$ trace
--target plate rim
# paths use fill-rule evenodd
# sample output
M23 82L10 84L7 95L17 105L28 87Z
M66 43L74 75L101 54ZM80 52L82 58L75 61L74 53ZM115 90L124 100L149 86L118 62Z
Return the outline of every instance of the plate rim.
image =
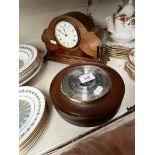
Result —
M19 83L19 86L21 86L28 82L29 81L33 78L35 77L42 67L42 61L40 64L34 72L27 78L23 81Z
M28 86L21 86L20 88L19 86L19 91L21 90L21 91L23 90L28 91L26 90L34 92L40 97L40 100L37 101L39 101L38 104L38 108L40 112L39 113L37 112L36 116L32 116L35 118L33 122L29 123L29 125L26 130L25 132L24 130L24 134L21 138L19 137L19 139L20 144L24 142L27 138L35 129L42 118L45 110L46 105L46 101L44 96L42 92L38 89L34 87ZM21 135L23 134L19 133L19 136ZM20 93L19 92L19 97L20 97Z
M20 73L26 69L27 67L31 65L36 58L38 54L38 51L36 47L32 45L26 44L19 44L19 54L20 56L20 52L22 47L26 47L32 49L32 50L34 53L34 57L35 58L31 59L32 60L28 62L27 65L23 66L20 70L19 68L19 73ZM24 48L23 50L25 50Z

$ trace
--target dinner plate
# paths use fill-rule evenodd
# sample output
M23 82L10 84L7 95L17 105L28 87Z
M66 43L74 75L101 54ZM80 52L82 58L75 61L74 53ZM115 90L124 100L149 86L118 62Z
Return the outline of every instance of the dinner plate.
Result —
M23 76L28 72L34 68L34 66L39 62L37 61L41 61L41 57L39 55L38 53L36 58L31 65L26 68L26 69L19 73L19 77L22 77Z
M44 130L44 127L43 129L44 126L40 129L40 130L35 137L29 144L29 145L26 146L26 147L19 151L21 155L22 153L22 155L25 154L26 154L37 141L37 140L41 135Z
M30 148L31 150L31 148L37 141L39 137L40 137L44 130L46 126L48 118L48 110L47 110L48 108L46 107L44 114L42 119L37 127L31 135L32 136L28 137L27 141L23 143L25 144L21 145L19 150L20 154L25 154Z
M19 145L21 150L23 148L28 144L29 144L30 140L31 142L35 136L41 128L43 125L47 120L48 114L48 112L47 103L42 117L40 121L34 131L32 132L31 133L25 140L24 142Z
M41 119L43 115L45 107L45 98L43 94L37 89L29 86L21 86L23 87L19 87L19 145L23 143L29 136L34 130L37 126Z
M19 86L21 86L32 79L33 77L37 75L37 74L40 70L42 66L42 62L41 62L38 68L35 70L34 71L31 75L21 82L20 81Z
M41 60L40 60L37 62L36 63L33 67L34 68L30 68L32 69L30 70L24 74L24 75L19 77L19 83L20 83L25 80L33 73L34 73L35 70L40 66L41 62Z
M26 149L25 148L29 145L30 145L31 142L34 141L34 140L40 131L43 127L44 125L47 121L45 119L46 117L43 119L42 120L35 130L34 129L34 133L33 131L32 134L26 139L27 140L23 142L20 146L20 150ZM43 115L43 117L44 117L44 116Z
M20 73L26 69L27 67L31 65L37 56L38 51L37 50L34 46L31 45L21 44L19 46L19 71Z

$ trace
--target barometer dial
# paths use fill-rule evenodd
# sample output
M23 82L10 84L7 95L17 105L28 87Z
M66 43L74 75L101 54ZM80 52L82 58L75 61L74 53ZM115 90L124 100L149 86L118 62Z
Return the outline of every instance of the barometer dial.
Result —
M110 90L111 82L110 77L104 70L99 68L99 67L88 65L90 66L81 66L74 69L65 75L64 79L62 81L62 90L63 94L67 96L70 99L76 102L90 102L98 99L104 96Z

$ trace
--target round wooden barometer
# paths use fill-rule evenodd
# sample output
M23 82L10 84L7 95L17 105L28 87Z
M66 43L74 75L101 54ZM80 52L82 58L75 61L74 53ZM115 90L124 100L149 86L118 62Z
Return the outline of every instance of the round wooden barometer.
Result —
M63 118L69 122L75 125L82 126L93 126L98 125L107 121L113 117L116 113L119 108L123 98L125 90L125 86L123 81L120 75L113 69L109 67L102 64L91 62L84 63L78 63L65 68L56 75L51 84L49 93L53 103L56 109L61 116Z

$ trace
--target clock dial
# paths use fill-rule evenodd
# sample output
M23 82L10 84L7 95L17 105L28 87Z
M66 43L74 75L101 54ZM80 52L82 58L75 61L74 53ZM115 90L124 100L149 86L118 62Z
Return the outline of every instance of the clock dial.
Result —
M66 21L61 21L58 23L57 24L55 28L55 35L57 39L57 40L63 47L68 48L72 48L76 46L78 42L78 35L77 31L74 26L70 23Z

